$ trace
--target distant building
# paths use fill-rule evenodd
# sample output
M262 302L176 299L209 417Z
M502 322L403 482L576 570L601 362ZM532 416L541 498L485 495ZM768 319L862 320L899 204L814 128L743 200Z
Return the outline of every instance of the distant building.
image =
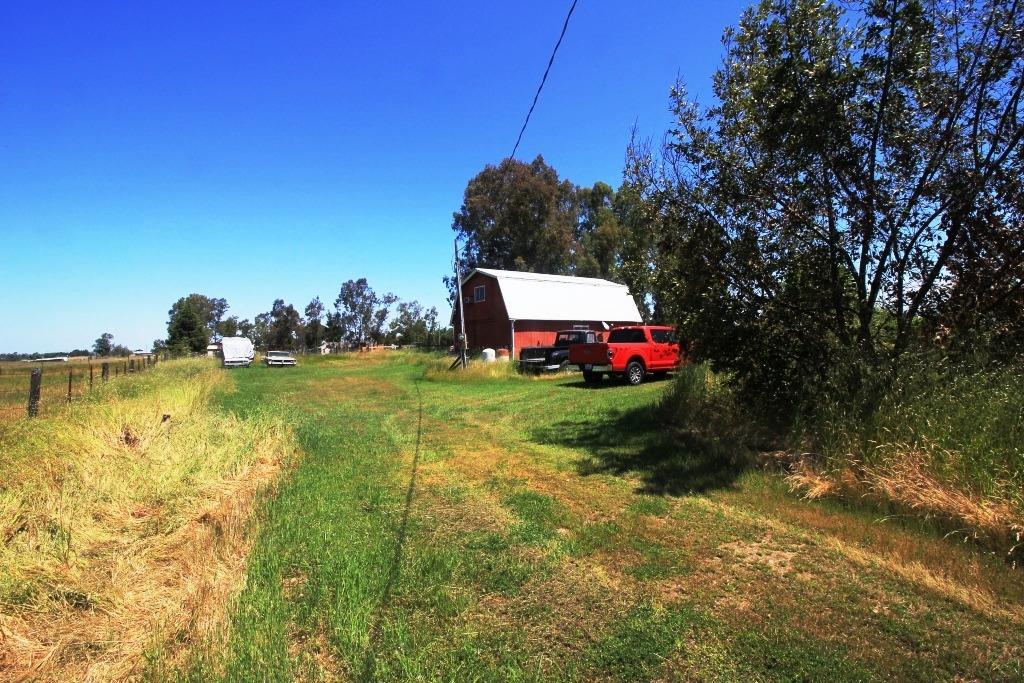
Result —
M138 349L131 352L132 355L138 357L148 357L155 355L151 352L140 349Z
M602 279L565 276L478 268L465 275L461 285L469 348L509 348L514 358L522 347L552 344L558 330L578 328L602 331L616 325L642 323L642 318L631 294L626 286ZM451 321L457 336L460 332L459 309L456 301Z
M345 350L345 346L342 342L323 341L318 348L320 355L326 355L334 353L339 353Z
M220 353L221 347L219 343L211 343L207 345L206 352L207 357L220 357Z

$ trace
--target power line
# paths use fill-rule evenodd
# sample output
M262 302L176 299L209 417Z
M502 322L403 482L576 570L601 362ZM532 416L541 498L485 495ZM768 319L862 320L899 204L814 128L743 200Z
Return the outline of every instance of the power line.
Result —
M558 50L566 33L570 19L577 4L578 0L573 0L572 4L568 11L559 37L551 54L550 58L532 102L512 152L509 156L510 159L514 157L520 143L524 134L547 78Z

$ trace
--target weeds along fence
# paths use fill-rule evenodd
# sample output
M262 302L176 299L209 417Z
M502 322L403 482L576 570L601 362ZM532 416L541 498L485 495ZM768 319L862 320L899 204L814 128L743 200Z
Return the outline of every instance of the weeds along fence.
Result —
M26 416L31 417L48 413L82 399L104 384L121 380L146 371L157 364L158 356L142 356L130 358L97 359L86 362L74 361L63 363L16 363L0 364L0 420L8 420Z

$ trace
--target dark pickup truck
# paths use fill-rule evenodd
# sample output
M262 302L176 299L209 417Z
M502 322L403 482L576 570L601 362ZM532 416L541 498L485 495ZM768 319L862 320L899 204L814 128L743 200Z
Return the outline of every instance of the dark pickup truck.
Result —
M519 358L522 370L543 371L555 371L567 369L568 363L569 347L574 344L595 343L599 340L595 332L590 330L564 330L557 333L554 344L550 346L525 347L520 352Z

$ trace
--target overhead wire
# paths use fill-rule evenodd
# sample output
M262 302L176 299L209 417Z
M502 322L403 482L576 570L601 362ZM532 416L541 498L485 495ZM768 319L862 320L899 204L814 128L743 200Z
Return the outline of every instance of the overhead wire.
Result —
M510 159L514 158L526 130L531 117L545 84L559 48L565 36L572 15L576 7L578 0L573 0L566 16L558 39L553 49L547 65L530 107L511 154L507 157Z

